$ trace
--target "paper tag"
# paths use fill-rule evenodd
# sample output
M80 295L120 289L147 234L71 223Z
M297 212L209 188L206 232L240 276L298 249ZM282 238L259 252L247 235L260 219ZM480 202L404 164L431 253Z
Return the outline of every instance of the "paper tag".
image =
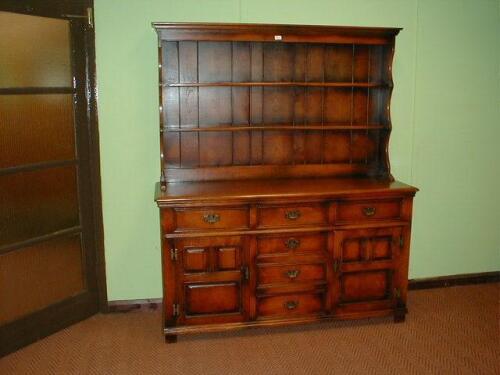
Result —
M282 35L275 35L274 38L274 40L282 40Z

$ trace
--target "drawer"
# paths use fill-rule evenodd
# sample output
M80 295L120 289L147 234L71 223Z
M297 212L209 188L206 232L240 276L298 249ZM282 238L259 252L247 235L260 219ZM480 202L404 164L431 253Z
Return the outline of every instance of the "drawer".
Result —
M401 213L401 200L397 199L397 200L355 201L349 202L340 202L338 205L336 218L338 222L358 221L392 219L396 219L400 217Z
M317 225L326 225L328 221L327 208L321 204L297 204L299 205L276 206L262 207L258 208L258 227L291 227Z
M327 252L327 233L315 233L313 234L291 234L276 236L259 236L257 239L257 250L258 254L268 254L292 252Z
M248 210L243 207L230 208L224 207L223 208L215 207L214 208L180 209L175 209L176 230L193 230L216 229L243 229L248 228Z
M293 282L299 282L322 281L326 280L326 264L301 264L279 265L272 265L258 264L257 279L258 284L288 283Z
M257 313L259 317L302 315L318 314L324 311L324 293L293 294L272 296L262 297L257 300Z

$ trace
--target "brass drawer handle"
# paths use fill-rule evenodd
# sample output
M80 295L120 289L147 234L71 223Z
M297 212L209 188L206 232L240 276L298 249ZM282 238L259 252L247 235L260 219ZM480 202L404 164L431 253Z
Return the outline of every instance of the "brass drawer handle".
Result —
M290 238L285 242L285 246L290 249L297 249L300 245L300 240L294 238Z
M374 207L364 207L363 210L364 215L368 217L375 215L376 211L376 208Z
M297 308L299 304L299 302L297 301L291 301L293 300L285 302L284 306L289 310L293 310Z
M298 277L300 273L300 270L295 269L291 269L286 272L286 277L287 275L290 279L294 279Z
M203 216L203 220L207 223L212 224L216 223L220 221L220 215L216 213L212 213L208 214L204 214Z
M290 211L286 211L285 214L285 218L289 220L296 220L301 217L301 212L298 210L292 210Z

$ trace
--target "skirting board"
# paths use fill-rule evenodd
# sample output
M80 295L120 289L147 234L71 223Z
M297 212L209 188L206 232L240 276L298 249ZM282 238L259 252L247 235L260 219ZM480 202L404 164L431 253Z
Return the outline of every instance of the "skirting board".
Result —
M454 275L438 277L415 279L409 280L409 290L425 289L446 287L462 285L469 285L476 284L500 282L500 271L496 271L494 272L489 272L469 274Z
M466 285L487 283L500 282L500 271L492 272L454 275L447 276L427 278L409 280L409 290L425 289L447 287L461 285ZM156 299L120 300L112 301L108 301L108 312L113 313L126 313L131 311L144 310L155 310L161 307L162 299L158 298Z

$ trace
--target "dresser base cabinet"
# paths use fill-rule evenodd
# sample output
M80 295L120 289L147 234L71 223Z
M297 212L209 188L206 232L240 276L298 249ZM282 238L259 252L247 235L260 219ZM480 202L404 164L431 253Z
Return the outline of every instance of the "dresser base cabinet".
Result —
M401 29L322 26L189 23L154 23L158 38L160 178L155 192L161 220L164 331L166 342L176 342L177 335L256 327L298 324L336 319L353 319L393 315L395 321L404 321L406 312L412 202L417 189L395 180L391 174L388 150L391 130L390 101L393 87L392 68L396 36Z
M258 181L250 181L240 187L238 194L228 195L235 182L225 181L208 183L200 182L169 184L164 193L158 185L157 198L161 214L164 293L164 331L170 343L176 334L221 331L251 327L294 324L335 319L352 319L390 315L398 322L404 320L406 310L407 282L412 204L415 189L402 183L351 179L300 180L308 194L302 195L298 192L286 191L286 181L273 181L284 186L279 193ZM236 211L238 220L225 220L234 216ZM289 180L291 187L298 180Z

